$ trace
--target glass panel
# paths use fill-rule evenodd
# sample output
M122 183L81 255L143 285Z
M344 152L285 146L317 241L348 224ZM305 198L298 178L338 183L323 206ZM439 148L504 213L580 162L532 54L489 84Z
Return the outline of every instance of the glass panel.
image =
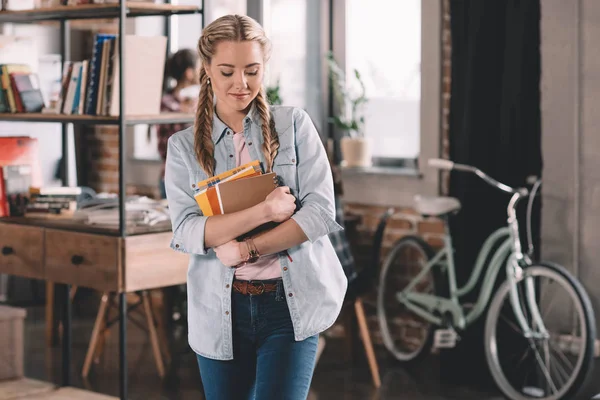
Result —
M365 108L365 135L374 139L373 156L378 157L405 158L418 157L420 137L421 59L421 0L379 0L374 3L362 0L347 0L346 53L348 83L354 83L354 68L361 72L369 101Z

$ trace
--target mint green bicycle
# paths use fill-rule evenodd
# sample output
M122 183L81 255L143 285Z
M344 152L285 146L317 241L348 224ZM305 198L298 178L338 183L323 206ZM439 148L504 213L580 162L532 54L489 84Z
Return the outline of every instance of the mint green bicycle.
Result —
M428 164L435 168L473 173L491 185L511 195L507 210L508 214L507 226L499 228L488 237L480 250L471 276L463 287L457 287L452 242L448 227L448 217L462 207L457 199L446 197L415 197L415 209L424 216L443 218L446 227L443 248L437 253L418 236L405 236L395 244L384 261L380 275L377 305L377 312L384 344L397 360L409 363L419 360L434 348L454 347L462 332L487 311L483 341L488 367L499 389L511 400L539 399L573 399L584 386L593 367L596 327L594 313L588 296L580 283L564 268L553 263L532 261L531 215L532 203L542 181L536 180L530 188L513 188L498 182L475 167L454 163L448 160L432 159ZM523 253L516 212L519 201L528 197L527 226L528 252ZM468 304L462 299L477 286L485 270L478 297L474 304ZM499 276L503 268L506 275Z

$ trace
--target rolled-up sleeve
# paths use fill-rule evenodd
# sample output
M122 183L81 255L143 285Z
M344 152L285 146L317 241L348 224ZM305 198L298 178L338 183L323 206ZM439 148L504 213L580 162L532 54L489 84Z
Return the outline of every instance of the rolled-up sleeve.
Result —
M309 116L304 110L296 109L294 117L294 126L296 135L298 186L298 196L301 207L292 217L304 232L310 242L314 242L320 238L329 234L343 229L335 220L336 213L332 171L323 145L320 137Z
M165 168L165 187L168 205L173 232L173 237L170 244L171 248L177 251L191 254L206 255L208 251L205 247L205 227L208 217L203 216L195 200L189 181L189 171L181 155L176 136L171 136L168 141L167 154Z

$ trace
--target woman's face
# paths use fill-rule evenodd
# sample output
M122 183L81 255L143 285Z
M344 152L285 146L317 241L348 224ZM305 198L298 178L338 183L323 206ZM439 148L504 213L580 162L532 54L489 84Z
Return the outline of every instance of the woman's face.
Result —
M218 44L210 65L205 66L213 91L217 98L218 107L224 111L241 111L246 110L257 95L261 87L264 73L264 55L261 45L255 41L244 41L238 42L226 41Z

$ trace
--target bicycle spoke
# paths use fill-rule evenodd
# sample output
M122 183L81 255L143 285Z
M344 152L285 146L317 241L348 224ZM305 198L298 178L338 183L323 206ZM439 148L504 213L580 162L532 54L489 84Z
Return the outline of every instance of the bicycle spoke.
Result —
M532 348L528 347L521 358L517 363L515 367L516 370L518 370L521 364L526 360L528 355L529 355L531 349Z
M535 357L539 365L542 372L546 378L552 386L552 391L553 393L557 393L558 391L552 379L546 366L544 365L536 345L533 341L530 341L530 345L531 345L535 355Z
M555 359L555 362L552 364L557 371L559 376L564 379L563 383L567 383L570 377L569 373L567 372L561 364L558 359ZM550 351L551 349L552 351L552 345L550 345L551 347Z
M500 317L502 321L503 321L513 330L517 333L521 335L523 335L523 331L513 322L507 319L507 317L503 315L500 316Z
M574 366L563 352L558 347L555 343L551 342L550 343L551 349L553 349L559 356L564 363L572 370L574 369Z
M550 301L548 305L546 306L547 308L543 313L543 319L545 319L547 317L548 313L552 308L553 307L549 307L554 304L555 300L560 296L553 296Z

